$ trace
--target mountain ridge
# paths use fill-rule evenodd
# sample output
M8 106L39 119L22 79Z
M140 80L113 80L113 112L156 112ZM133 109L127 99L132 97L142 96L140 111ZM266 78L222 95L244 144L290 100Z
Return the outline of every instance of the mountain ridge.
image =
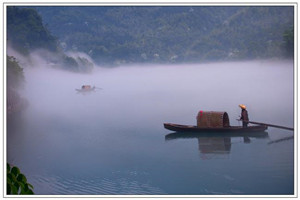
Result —
M246 59L254 59L278 57L283 57L286 51L286 42L284 36L285 32L293 27L294 19L293 6L83 6L36 6L28 8L34 8L42 18L45 26L58 40L63 51L79 51L90 55L98 64L115 63L135 63L152 62L156 63L195 62Z

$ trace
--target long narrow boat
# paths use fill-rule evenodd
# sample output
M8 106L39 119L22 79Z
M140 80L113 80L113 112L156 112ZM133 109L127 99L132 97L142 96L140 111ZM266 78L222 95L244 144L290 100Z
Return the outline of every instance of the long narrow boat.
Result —
M201 127L190 125L184 125L169 123L164 123L164 128L165 128L172 131L179 132L191 132L204 133L215 132L219 133L230 132L241 132L239 133L246 132L263 132L268 128L266 125L250 126L246 127L238 126L216 127Z
M231 132L183 132L177 131L179 132L173 132L166 135L165 136L165 140L182 139L202 138L224 138L231 137L229 138L236 137L244 137L261 138L265 138L269 136L268 132L264 131L260 132L241 132L237 131Z

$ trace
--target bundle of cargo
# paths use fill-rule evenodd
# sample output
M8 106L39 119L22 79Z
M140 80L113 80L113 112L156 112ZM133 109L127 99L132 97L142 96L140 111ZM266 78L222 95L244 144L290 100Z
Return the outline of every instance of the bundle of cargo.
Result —
M87 90L91 89L91 86L89 85L83 85L82 88L83 90Z

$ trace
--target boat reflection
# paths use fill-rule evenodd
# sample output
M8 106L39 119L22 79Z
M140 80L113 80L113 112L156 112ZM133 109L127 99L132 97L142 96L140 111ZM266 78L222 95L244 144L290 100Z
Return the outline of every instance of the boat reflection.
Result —
M199 137L198 140L198 147L202 159L221 158L227 158L230 153L231 147L231 138L229 137L203 137Z
M265 138L269 137L267 132L258 133L260 134L254 133L245 135L245 133L241 134L237 133L227 134L224 137L224 134L212 133L205 134L201 133L202 134L196 133L192 133L174 132L176 133L171 133L165 136L165 140L167 141L181 139L194 139L194 138L198 140L198 149L200 153L200 157L203 159L224 159L228 158L231 150L232 140L232 138L238 138L242 139L240 141L244 143L248 143L252 142L250 138Z

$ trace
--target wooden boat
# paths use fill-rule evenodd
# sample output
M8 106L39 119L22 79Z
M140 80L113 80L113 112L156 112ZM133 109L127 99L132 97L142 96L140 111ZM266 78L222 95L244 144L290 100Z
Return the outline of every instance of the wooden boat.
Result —
M188 132L205 133L209 133L213 132L218 133L227 133L238 132L242 133L249 132L264 132L267 128L267 126L265 125L250 126L246 127L239 126L235 126L215 127L201 127L189 125L184 125L169 123L164 123L164 128L165 128L172 131L179 132Z
M227 138L240 137L244 137L249 138L247 137L258 138L267 138L268 136L268 132L264 131L258 132L243 132L235 131L233 132L173 132L166 135L165 136L165 140L167 141L177 139L187 139L198 138L196 139L203 138Z
M261 132L265 131L268 127L267 125L250 126L246 127L238 126L231 126L229 120L229 118L227 112L222 112L208 111L210 112L199 111L197 117L197 124L196 126L188 125L184 125L168 123L164 123L164 127L169 130L179 132L185 132L206 133L213 133L211 132L220 133L228 133L237 132L241 133L250 132Z
M207 112L199 111L197 117L197 124L196 126L190 125L184 125L169 123L164 123L164 128L173 131L180 133L187 132L194 134L200 134L217 135L219 134L224 136L226 135L230 136L234 135L239 136L248 136L252 134L253 135L252 133L265 133L267 132L263 132L269 127L266 125L258 125L245 127L239 126L231 126L229 120L229 118L227 112L217 112L211 111Z
M78 92L88 92L95 91L96 87L95 86L91 87L90 85L83 85L81 89L74 89Z

